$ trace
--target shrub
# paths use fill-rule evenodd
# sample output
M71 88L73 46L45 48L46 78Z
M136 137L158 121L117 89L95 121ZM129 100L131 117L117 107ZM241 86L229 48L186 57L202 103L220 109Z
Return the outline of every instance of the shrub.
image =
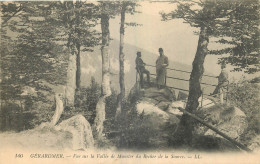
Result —
M254 80L248 81L244 80L236 83L232 83L230 86L228 97L230 104L238 107L246 114L248 122L248 127L247 129L241 137L241 141L246 144L257 135L259 135L260 133L260 96L259 91L260 93L260 88L259 84L253 82L257 81L253 79Z
M33 120L37 119L35 113L31 112L23 112L23 110L19 105L10 102L3 105L1 110L0 113L0 130L3 131L9 131L9 130L18 132L24 130L30 129L34 127Z
M83 114L90 123L91 125L92 123L93 125L96 114L96 106L99 99L101 95L101 88L100 84L97 83L94 77L92 77L90 86L86 88L82 88L78 91L77 92L75 99L75 107L76 107L75 111L72 111L71 115L75 114L75 112ZM117 94L115 90L113 88L111 96L107 97L106 100L106 124L110 125L113 122L117 106Z
M151 122L143 113L140 115L137 114L136 110L129 108L129 104L128 106L129 112L124 116L119 117L115 124L116 129L118 132L118 137L116 145L120 148L126 148L139 149L137 150L143 149L147 149L152 147L151 145L151 141L150 139L156 135L158 134L154 133L158 130L153 129L158 127L152 126L151 127Z

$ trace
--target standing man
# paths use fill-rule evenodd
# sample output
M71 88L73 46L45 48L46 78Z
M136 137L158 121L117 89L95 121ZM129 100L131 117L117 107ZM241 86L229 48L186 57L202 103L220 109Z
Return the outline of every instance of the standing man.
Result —
M223 63L221 65L221 72L219 76L218 77L218 84L215 89L213 93L213 95L218 94L216 93L221 93L226 86L227 88L227 86L229 82L228 77L228 73L226 69L226 65L227 64Z
M165 56L162 48L159 48L159 51L160 55L156 61L156 73L157 77L156 75L157 88L159 88L159 89L163 86L165 85L166 81L165 82L166 78L166 72L167 74L166 68L169 64L168 59L169 58Z
M146 74L147 76L147 82L150 83L150 73L149 71L145 69L145 65L146 65L141 58L141 52L137 52L136 63L136 67L138 74L139 72L140 78L140 84L142 89L143 87L143 74Z

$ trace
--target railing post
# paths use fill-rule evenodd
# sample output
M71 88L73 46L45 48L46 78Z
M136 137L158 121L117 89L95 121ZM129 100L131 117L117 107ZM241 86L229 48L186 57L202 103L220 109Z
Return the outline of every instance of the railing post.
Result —
M138 71L136 69L136 89L138 93L140 89L139 87L138 76Z
M220 97L220 103L223 104L223 98L224 100L223 92L223 88L220 88L219 99Z
M165 87L166 85L167 73L165 76Z
M136 84L138 80L137 81L138 76L137 78L138 74L136 69Z
M229 80L228 83L226 92L225 97L226 95L226 103L228 103L228 99L229 89Z
M202 92L201 101L201 109L203 105L203 96L204 88L202 88Z
M140 85L140 80L138 82L138 79L140 79L140 75L139 74L137 68L136 71L136 90L138 94L141 88Z

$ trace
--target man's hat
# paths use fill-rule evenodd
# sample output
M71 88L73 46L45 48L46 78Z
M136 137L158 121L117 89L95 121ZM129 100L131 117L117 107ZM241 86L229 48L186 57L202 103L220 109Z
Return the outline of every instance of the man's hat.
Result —
M159 52L163 52L163 49L161 48L159 48Z
M142 54L141 53L139 50L137 53L138 56Z

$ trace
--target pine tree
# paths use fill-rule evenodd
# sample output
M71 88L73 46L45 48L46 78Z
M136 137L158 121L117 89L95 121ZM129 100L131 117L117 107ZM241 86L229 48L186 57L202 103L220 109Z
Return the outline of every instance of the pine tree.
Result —
M259 41L260 35L259 22L260 8L258 0L241 0L234 3L230 4L230 7L226 9L228 11L227 15L224 20L220 20L220 25L216 27L215 32L211 35L216 38L216 42L225 45L223 49L217 50L213 50L209 51L210 54L217 55L222 55L218 63L225 63L234 66L234 71L243 71L246 73L252 74L260 71L260 62L259 58L260 48L259 46L260 40Z
M80 2L75 3L69 2L5 2L1 3L3 16L4 16L1 32L1 45L7 44L5 47L1 47L2 52L6 51L6 57L1 56L1 64L1 74L3 75L0 88L5 90L1 93L1 97L5 97L7 100L11 98L16 99L21 99L22 90L24 86L30 86L37 89L42 89L53 95L53 91L49 86L49 84L56 85L65 85L67 74L66 69L69 55L67 49L69 48L74 55L80 56L80 51L92 51L93 46L99 42L99 35L93 28L96 23L94 16L94 11L95 7L92 3ZM39 91L38 94L35 98L40 101L47 101L44 96ZM12 31L14 36L8 37L6 30L7 31ZM50 83L47 85L41 85L46 83L44 82ZM7 38L10 42L5 42ZM78 76L80 75L80 71L78 71ZM79 58L77 63L80 63ZM22 5L22 11L20 9ZM10 49L10 51L5 50Z
M49 25L45 23L43 19L37 19L42 10L46 3L39 4L26 2L16 2L14 3L1 3L3 9L2 12L4 16L4 23L1 29L1 51L2 49L1 57L2 67L3 75L11 77L11 78L3 77L3 81L8 80L11 84L17 82L18 86L32 85L39 80L43 79L53 84L64 83L64 75L62 71L58 73L64 65L62 63L65 59L62 60L60 53L64 53L62 47L55 43L54 37L57 30L49 27ZM19 14L15 15L11 9L17 7L17 11L19 11ZM13 34L7 34L7 30L8 31ZM62 61L59 63L56 61L58 60ZM11 17L7 16L11 14Z
M7 25L8 21L10 22L9 24L13 31L20 33L27 31L31 29L33 25L33 29L39 28L46 29L46 33L41 35L41 37L45 37L51 45L53 42L62 46L66 46L70 51L71 55L76 57L70 59L70 61L75 59L75 66L72 65L72 68L75 67L75 72L71 72L67 79L71 94L69 96L71 100L69 101L71 106L75 105L74 104L74 98L75 90L79 90L80 86L80 77L81 73L80 68L80 57L82 51L93 51L92 47L99 43L99 35L97 31L95 31L93 27L96 25L95 11L94 11L97 7L91 3L80 1L76 1L75 3L71 1L62 2L27 2L7 3L3 3L3 13L5 13L4 25ZM17 25L20 26L18 22L23 22L23 26L28 28L17 28ZM14 17L14 16L18 18L10 20L10 17ZM39 24L42 23L45 25L42 28ZM35 33L32 30L31 33Z
M255 32L256 28L258 21L255 11L249 11L253 8L258 9L259 4L255 0L245 1L247 0L231 1L221 0L217 1L213 0L193 1L184 0L182 1L174 1L177 5L177 9L168 14L162 13L163 20L168 20L180 18L184 20L185 24L189 22L190 26L199 28L199 37L197 49L192 66L192 71L190 76L189 93L186 109L187 111L192 112L197 109L199 104L198 100L202 93L200 83L204 72L204 68L203 64L206 56L208 53L208 46L210 37L220 38L219 42L226 44L228 42L223 38L227 36L232 38L234 47L228 48L218 51L212 51L212 53L219 54L227 53L232 50L231 56L221 59L233 65L239 66L239 70L247 67L250 65L258 65L253 62L248 62L249 59L256 59L258 53L254 53L259 51L259 46L255 43L259 42L257 36L259 36L259 32ZM182 140L190 145L192 140L193 122L187 115L184 115L181 120L180 134L178 134ZM237 57L241 55L241 47L251 51L244 51L246 53L237 59ZM246 23L253 26L250 30L244 30ZM242 41L245 35L250 38L247 40ZM253 46L247 46L252 42L254 42ZM250 71L257 71L257 69L250 69ZM228 31L230 27L235 30ZM249 31L252 35L245 34ZM245 66L243 63L247 61ZM253 50L249 48L254 47ZM237 22L234 24L231 22ZM251 52L251 55L248 54ZM250 42L246 42L250 40Z
M81 84L81 64L80 60L81 56L81 52L88 51L93 51L93 47L99 44L99 33L92 27L95 27L97 23L97 17L95 12L97 8L94 4L90 2L76 1L75 3L72 1L65 1L63 2L56 2L52 7L49 21L54 23L54 28L59 28L61 36L60 39L65 41L65 45L69 48L71 55L77 57L71 57L70 62L71 60L72 68L76 67L75 72L71 72L67 75L73 76L67 78L68 83L67 90L72 93L66 93L70 96L67 96L69 100L69 105L74 105L74 99L75 91L79 91ZM76 62L76 66L72 65ZM74 62L73 60L77 60Z
M4 2L0 5L6 10L2 10L4 23L1 29L1 76L1 106L6 108L8 112L4 112L7 117L2 118L9 120L11 118L7 116L13 112L13 108L8 107L8 104L19 105L19 116L24 119L21 123L30 122L30 126L34 126L37 123L48 119L47 113L50 111L54 101L51 99L54 94L53 86L65 84L67 55L62 46L58 44L54 39L57 31L46 23L43 16L45 7L48 6L48 3L30 2ZM13 11L7 6L23 6L21 11L13 15ZM27 110L30 116L36 116L36 118L29 117L25 117L23 110ZM32 113L33 109L37 113Z

